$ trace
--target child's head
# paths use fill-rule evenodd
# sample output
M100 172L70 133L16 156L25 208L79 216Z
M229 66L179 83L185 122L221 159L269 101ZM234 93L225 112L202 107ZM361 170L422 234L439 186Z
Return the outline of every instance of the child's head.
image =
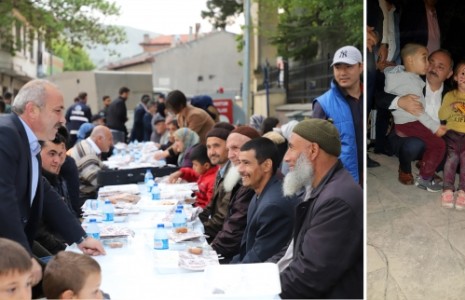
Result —
M32 265L31 257L25 249L18 243L4 238L0 238L0 299L31 299Z
M465 60L462 60L455 66L453 76L454 88L456 88L463 92L465 91Z
M69 299L73 298L82 299L104 299L100 290L101 278L101 270L99 265L92 257L82 254L71 252L61 251L49 261L44 272L43 285L43 289L45 296L49 299Z
M204 144L199 144L193 148L190 154L190 158L192 162L193 166L192 167L194 171L200 175L204 174L206 171L212 167L212 165L209 158L207 154L207 148Z
M428 67L428 49L424 46L419 44L409 43L404 46L401 51L401 55L406 71L418 74L419 75L425 75L427 71Z

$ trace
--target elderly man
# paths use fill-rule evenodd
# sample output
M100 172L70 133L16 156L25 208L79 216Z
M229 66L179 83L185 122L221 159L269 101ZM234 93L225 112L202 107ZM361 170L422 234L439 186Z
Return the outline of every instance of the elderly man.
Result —
M357 184L338 158L341 152L341 143L337 129L328 120L311 119L300 122L294 129L289 142L289 148L283 159L289 164L290 171L285 178L283 188L285 195L293 195L306 185L311 187L310 196L297 206L293 241L290 245L286 254L279 262L282 291L281 298L335 298L342 299L363 298L363 195L361 187Z
M101 157L102 152L108 152L113 143L112 134L109 128L100 124L94 128L89 138L81 141L68 151L68 154L75 159L79 171L80 189L80 200L82 205L86 199L97 197L97 174L103 167L100 157Z
M438 111L441 106L443 96L450 91L450 87L446 84L448 80L453 74L453 62L450 52L444 49L438 49L429 55L428 60L429 62L425 80L426 85L423 91L426 104L425 108L419 100L419 96L410 94L399 97L391 94L384 93L384 91L378 95L378 105L383 108L393 110L401 108L413 115L419 115L425 112L434 119L439 121ZM411 166L412 161L416 160L420 160L419 167L423 165L422 159L425 148L423 141L415 137L401 137L396 134L392 134L390 138L391 146L399 159L399 163L398 178L399 182L405 185L413 185L415 181L412 173ZM435 179L439 182L439 177Z
M240 126L232 131L228 137L226 143L228 151L228 159L232 164L225 176L223 185L226 192L231 192L231 197L227 212L221 229L212 242L211 246L216 252L225 258L219 261L223 264L229 263L232 258L239 253L240 246L242 238L247 222L247 213L250 202L255 193L253 189L243 186L238 169L240 162L239 157L240 149L244 144L252 139L260 137L260 134L254 128L247 126Z
M41 162L38 156L40 149L39 140L53 140L59 127L65 122L63 113L64 107L63 96L56 86L47 80L33 80L23 86L16 97L12 106L14 113L0 117L0 192L2 196L0 202L0 237L4 237L18 242L31 253L31 247L41 218L47 220L52 228L58 231L68 244L76 243L81 250L89 254L99 254L105 252L100 242L87 236L79 223L56 193L40 175ZM33 285L37 284L42 276L40 264L33 258Z
M204 226L206 236L209 243L214 239L216 235L221 229L226 216L228 207L231 197L231 192L226 192L223 185L224 177L230 167L230 163L228 159L228 153L226 145L226 141L231 131L225 128L214 128L206 134L207 154L212 164L219 166L215 181L213 195L210 202L205 209L199 216Z
M283 196L282 185L282 180L276 174L279 164L279 156L278 149L272 141L266 138L260 137L247 142L241 147L239 157L240 163L238 169L242 179L243 186L252 188L255 193L249 205L247 217L247 224L241 242L239 253L233 257L231 263L253 263L264 262L282 249L290 240L294 224L294 212L297 202L297 198L292 195L288 197Z

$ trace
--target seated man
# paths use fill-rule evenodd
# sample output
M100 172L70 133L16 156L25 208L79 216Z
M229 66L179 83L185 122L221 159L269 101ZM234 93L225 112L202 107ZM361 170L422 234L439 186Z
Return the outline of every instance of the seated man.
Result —
M58 133L53 141L41 141L41 152L40 152L42 164L42 176L48 181L52 187L66 204L71 212L73 212L73 208L69 196L65 180L59 175L60 169L66 157L66 146L65 138ZM65 249L67 246L63 238L55 231L48 226L46 220L42 220L36 237L36 241L52 254L55 254L60 251Z
M108 152L113 143L112 133L108 127L101 125L94 128L89 138L81 141L68 151L68 155L74 158L79 171L80 189L80 198L82 202L90 198L95 198L97 195L97 174L103 167L100 156L102 152Z
M233 257L231 263L253 263L264 262L282 249L289 241L293 232L295 207L297 204L297 198L293 196L284 197L282 187L282 180L276 174L279 163L279 158L278 149L272 141L266 138L260 137L247 142L241 148L239 156L240 163L238 169L241 176L243 186L251 188L256 192L250 203L247 216L247 224L242 239L239 254Z
M285 177L283 187L285 195L293 195L303 187L311 185L310 196L297 206L296 226L293 231L293 241L290 245L286 254L278 263L282 290L280 298L307 299L313 298L324 299L363 299L363 193L361 188L338 159L341 152L341 142L336 127L326 120L310 119L301 122L295 127L289 141L289 148L284 158L291 170Z
M214 128L206 134L207 144L207 153L211 163L218 166L218 170L215 180L213 195L209 203L199 217L203 224L208 243L210 242L215 238L217 233L221 230L227 212L231 197L231 192L226 192L223 185L225 174L228 172L230 165L228 158L228 151L226 146L226 142L231 130L224 128Z
M242 237L247 224L247 213L250 202L255 193L254 189L242 185L241 177L238 171L238 167L240 163L239 157L240 149L244 144L252 139L260 137L260 133L250 126L240 126L232 131L228 137L226 144L228 151L228 158L231 163L230 167L224 178L224 188L226 192L231 192L231 197L227 212L221 229L211 243L211 246L216 252L224 257L219 263L226 264L230 262L233 257L239 253Z
M409 94L400 97L382 92L376 95L378 105L383 108L387 108L394 110L401 108L415 115L419 115L424 112L428 114L433 118L438 118L438 111L442 102L443 95L449 91L449 87L445 84L446 80L452 76L453 72L453 61L451 55L447 50L440 49L431 53L428 58L429 63L426 75L426 86L423 91L426 104L425 108L418 100L418 96ZM414 185L414 179L411 168L411 162L415 160L421 160L425 147L423 141L415 137L400 137L395 134L391 134L389 141L394 152L399 158L399 182L406 185Z

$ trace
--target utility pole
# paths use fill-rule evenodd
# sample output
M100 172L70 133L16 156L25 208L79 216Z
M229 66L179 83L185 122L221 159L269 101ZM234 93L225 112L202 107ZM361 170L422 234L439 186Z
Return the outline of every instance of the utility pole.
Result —
M249 107L250 85L250 39L251 21L250 12L251 0L244 0L244 15L245 19L244 28L245 29L244 34L244 46L243 48L244 54L243 73L242 96L242 102L246 123L249 119Z

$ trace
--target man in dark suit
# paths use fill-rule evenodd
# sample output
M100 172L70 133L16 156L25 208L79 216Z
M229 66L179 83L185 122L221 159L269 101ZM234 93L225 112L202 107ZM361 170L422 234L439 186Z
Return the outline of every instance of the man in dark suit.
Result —
M141 142L145 140L144 137L144 116L148 110L147 104L151 99L150 95L144 94L141 99L141 101L136 107L134 111L134 116L133 125L129 141L132 142L136 141Z
M49 225L61 235L68 244L76 243L84 253L92 255L104 254L105 252L100 242L87 236L79 223L47 181L43 179L40 172L41 168L39 140L53 140L59 127L65 122L63 96L56 86L47 80L33 80L23 86L16 97L12 106L13 114L0 117L0 192L2 196L0 200L0 237L7 238L18 242L30 253L39 222L42 217ZM37 284L42 276L41 265L32 257L33 266L33 285Z
M122 87L119 91L119 97L113 101L111 103L108 108L106 118L106 123L109 128L121 132L124 137L121 142L126 142L127 137L128 133L125 123L128 120L127 115L127 111L126 102L130 93L130 89L126 87ZM114 142L118 142L121 140L117 140Z
M277 148L273 142L267 138L259 137L247 142L242 146L239 156L240 163L238 169L242 179L243 186L251 188L256 192L249 205L247 216L247 224L242 239L239 254L233 257L231 263L253 263L264 262L278 252L287 245L291 238L294 224L294 210L298 200L293 196L287 197L283 196L282 185L282 179L276 173L279 163L279 156Z

